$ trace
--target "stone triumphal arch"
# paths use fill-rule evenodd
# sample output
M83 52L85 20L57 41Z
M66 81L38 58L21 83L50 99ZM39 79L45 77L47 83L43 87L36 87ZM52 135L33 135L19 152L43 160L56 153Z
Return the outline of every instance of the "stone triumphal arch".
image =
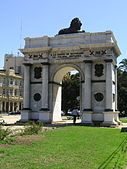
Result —
M61 121L61 84L63 76L69 71L75 69L79 71L81 77L80 86L80 107L82 115L81 122L87 124L92 124L95 122L101 122L102 125L116 125L118 122L117 99L117 58L120 54L116 39L111 31L105 31L107 32L89 33L83 32L79 33L59 34L53 37L43 36L45 37L29 38L30 37L25 38L25 47L21 51L24 55L24 107L22 111L21 120L23 121L27 121L31 119L35 119L45 122Z

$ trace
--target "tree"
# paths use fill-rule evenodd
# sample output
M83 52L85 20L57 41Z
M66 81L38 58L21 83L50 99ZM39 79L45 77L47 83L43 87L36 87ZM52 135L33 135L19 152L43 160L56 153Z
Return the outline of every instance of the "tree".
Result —
M117 72L118 76L118 110L120 111L120 115L125 116L127 115L127 59L123 59L120 63L120 67L119 65Z
M123 59L120 63L119 69L123 71L123 72L127 72L127 59Z
M62 110L67 113L68 109L71 109L75 107L75 106L79 107L79 100L77 98L80 94L80 78L79 73L73 74L71 74L70 72L66 74L63 79L62 86Z

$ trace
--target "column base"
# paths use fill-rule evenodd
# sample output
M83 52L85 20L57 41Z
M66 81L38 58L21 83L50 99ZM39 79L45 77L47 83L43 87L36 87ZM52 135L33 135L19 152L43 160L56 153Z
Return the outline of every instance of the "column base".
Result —
M49 110L43 110L43 109L39 111L39 121L46 123L51 123L51 114Z
M102 113L104 114L104 123L103 121L102 126L110 127L114 127L119 125L117 121L116 121L114 116L115 114L115 112L110 111Z
M26 122L30 120L30 117L31 109L27 108L25 108L21 110L21 122Z
M83 111L82 113L81 122L82 124L89 125L93 125L92 116L93 112L91 111Z
M119 111L116 110L114 113L114 118L116 122L118 122L119 125L123 124L122 123L119 119Z

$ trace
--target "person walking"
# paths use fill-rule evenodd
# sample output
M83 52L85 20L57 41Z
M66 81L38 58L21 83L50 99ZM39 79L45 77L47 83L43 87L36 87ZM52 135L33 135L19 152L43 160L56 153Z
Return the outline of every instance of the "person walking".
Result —
M72 112L73 117L73 121L74 125L76 122L76 118L78 115L78 109L76 108L74 108Z

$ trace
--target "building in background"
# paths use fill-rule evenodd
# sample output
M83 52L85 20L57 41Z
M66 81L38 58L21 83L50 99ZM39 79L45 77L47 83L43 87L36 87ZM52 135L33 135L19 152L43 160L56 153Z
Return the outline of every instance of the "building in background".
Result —
M11 69L15 70L16 73L19 73L19 75L23 76L23 63L22 65L24 57L18 55L18 56L11 54L5 54L4 59L4 69L7 70Z
M9 54L5 54L4 59L4 70L9 71L10 69L15 71L15 75L16 74L18 73L22 78L22 82L20 88L21 93L22 91L22 97L23 95L23 87L24 89L23 85L24 71L24 67L22 63L23 63L24 57L18 54L17 55Z
M0 112L14 112L18 111L22 109L23 96L22 85L23 80L22 75L21 77L18 73L17 75L13 69L9 69L7 70L0 70Z

